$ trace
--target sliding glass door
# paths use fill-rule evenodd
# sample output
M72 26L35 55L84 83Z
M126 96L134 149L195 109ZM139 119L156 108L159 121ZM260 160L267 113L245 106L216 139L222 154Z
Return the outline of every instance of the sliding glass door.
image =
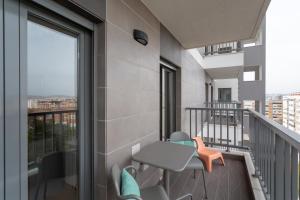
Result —
M86 191L92 182L90 163L92 155L89 142L91 110L90 93L91 88L90 57L91 38L88 31L76 25L52 16L28 10L26 17L26 21L23 21L24 31L24 35L22 43L27 48L22 48L26 62L26 68L21 75L24 79L26 84L27 118L26 130L27 138L28 195L28 200L78 200L86 198L91 198L91 191Z
M161 65L161 69L160 74L161 78L160 87L160 92L161 100L160 98L161 106L161 123L161 140L164 140L169 138L170 134L176 130L176 71L163 65Z

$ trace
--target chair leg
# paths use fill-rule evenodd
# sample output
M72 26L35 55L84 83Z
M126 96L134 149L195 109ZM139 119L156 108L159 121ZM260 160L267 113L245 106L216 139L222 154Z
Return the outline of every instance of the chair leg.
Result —
M206 181L205 180L204 169L200 170L202 171L203 180L204 184L205 195L205 199L208 199L207 192Z
M223 156L221 156L220 159L223 166L225 166L225 164Z

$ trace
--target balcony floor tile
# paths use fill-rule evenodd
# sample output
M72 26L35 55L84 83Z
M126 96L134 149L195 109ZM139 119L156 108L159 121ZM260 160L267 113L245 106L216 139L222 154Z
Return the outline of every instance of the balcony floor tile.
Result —
M213 169L214 170L210 173L205 172L208 194L208 200L247 200L253 199L253 197L247 175L247 172L244 164L242 160L225 158L225 165L224 167L217 163L214 163ZM193 200L201 200L204 195L203 183L202 176L198 170L197 175L195 180L193 177L193 170L187 170L181 173L172 173L170 182L171 186L170 196L172 200L177 198L182 195L188 192L193 193Z

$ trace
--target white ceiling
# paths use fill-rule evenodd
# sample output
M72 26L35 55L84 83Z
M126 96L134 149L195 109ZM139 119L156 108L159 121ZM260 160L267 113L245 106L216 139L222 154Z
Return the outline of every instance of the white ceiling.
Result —
M184 48L197 48L205 45L238 40L250 39L255 37L258 29L268 6L271 0L141 0L152 12L167 29L174 35Z

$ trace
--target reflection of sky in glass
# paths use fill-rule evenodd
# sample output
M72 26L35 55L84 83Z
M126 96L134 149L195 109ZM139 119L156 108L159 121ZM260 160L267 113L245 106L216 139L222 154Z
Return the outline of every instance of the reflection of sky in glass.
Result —
M77 94L77 78L76 80L77 72L77 39L73 37L38 24L28 21L28 41L27 45L28 59L28 95L33 96L76 96Z

